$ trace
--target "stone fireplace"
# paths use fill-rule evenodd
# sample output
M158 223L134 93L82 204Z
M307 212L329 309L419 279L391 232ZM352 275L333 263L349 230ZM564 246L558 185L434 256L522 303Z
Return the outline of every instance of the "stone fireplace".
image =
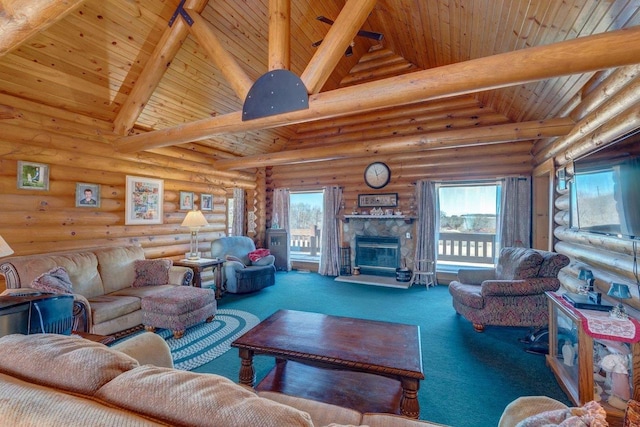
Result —
M403 265L403 259L409 269L413 269L414 241L414 228L413 221L404 217L363 215L347 215L342 225L343 237L343 245L348 245L351 249L351 265L361 267L361 274L395 276L395 269ZM376 261L372 261L370 257L381 257ZM364 260L365 264L361 264Z

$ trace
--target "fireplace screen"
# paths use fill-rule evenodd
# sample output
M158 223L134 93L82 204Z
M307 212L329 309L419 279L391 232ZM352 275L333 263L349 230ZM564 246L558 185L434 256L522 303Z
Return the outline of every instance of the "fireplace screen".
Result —
M400 265L400 240L396 237L362 236L356 236L356 245L355 264L359 267L362 274L366 274L386 276L395 276L396 270Z

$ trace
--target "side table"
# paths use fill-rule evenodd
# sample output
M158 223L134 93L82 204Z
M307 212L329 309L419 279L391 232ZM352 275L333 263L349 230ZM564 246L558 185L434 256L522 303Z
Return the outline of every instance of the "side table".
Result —
M83 338L91 341L98 342L105 345L109 345L115 341L115 337L110 335L102 335L94 334L78 331L74 331L71 335L77 335Z
M216 299L220 299L224 290L223 291L222 268L223 263L224 265L224 260L217 258L211 259L205 258L201 258L197 260L192 260L184 259L172 262L174 265L179 266L188 267L192 269L194 273L194 287L202 287L202 282L201 273L208 268L212 268L214 274Z

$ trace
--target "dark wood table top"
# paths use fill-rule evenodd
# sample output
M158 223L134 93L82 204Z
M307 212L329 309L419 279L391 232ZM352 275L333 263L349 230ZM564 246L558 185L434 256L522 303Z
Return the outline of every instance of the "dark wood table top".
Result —
M422 364L419 326L326 315L315 313L286 310L279 310L233 342L231 346L252 351L258 354L266 354L285 359L302 361L346 369L407 378L424 379Z

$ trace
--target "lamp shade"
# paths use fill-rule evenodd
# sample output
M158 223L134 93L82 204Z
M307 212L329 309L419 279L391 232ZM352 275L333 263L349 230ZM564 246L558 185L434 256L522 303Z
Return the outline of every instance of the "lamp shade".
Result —
M592 271L587 269L582 268L579 270L579 274L578 278L581 280L586 280L593 279L594 277Z
M0 235L0 257L3 257L8 256L14 253L12 249Z
M194 229L200 228L208 225L208 223L201 211L197 210L191 210L186 216L181 225L181 226L188 227Z
M607 295L620 299L627 299L631 298L630 291L628 285L624 284L616 283L611 283L611 287L607 293Z

